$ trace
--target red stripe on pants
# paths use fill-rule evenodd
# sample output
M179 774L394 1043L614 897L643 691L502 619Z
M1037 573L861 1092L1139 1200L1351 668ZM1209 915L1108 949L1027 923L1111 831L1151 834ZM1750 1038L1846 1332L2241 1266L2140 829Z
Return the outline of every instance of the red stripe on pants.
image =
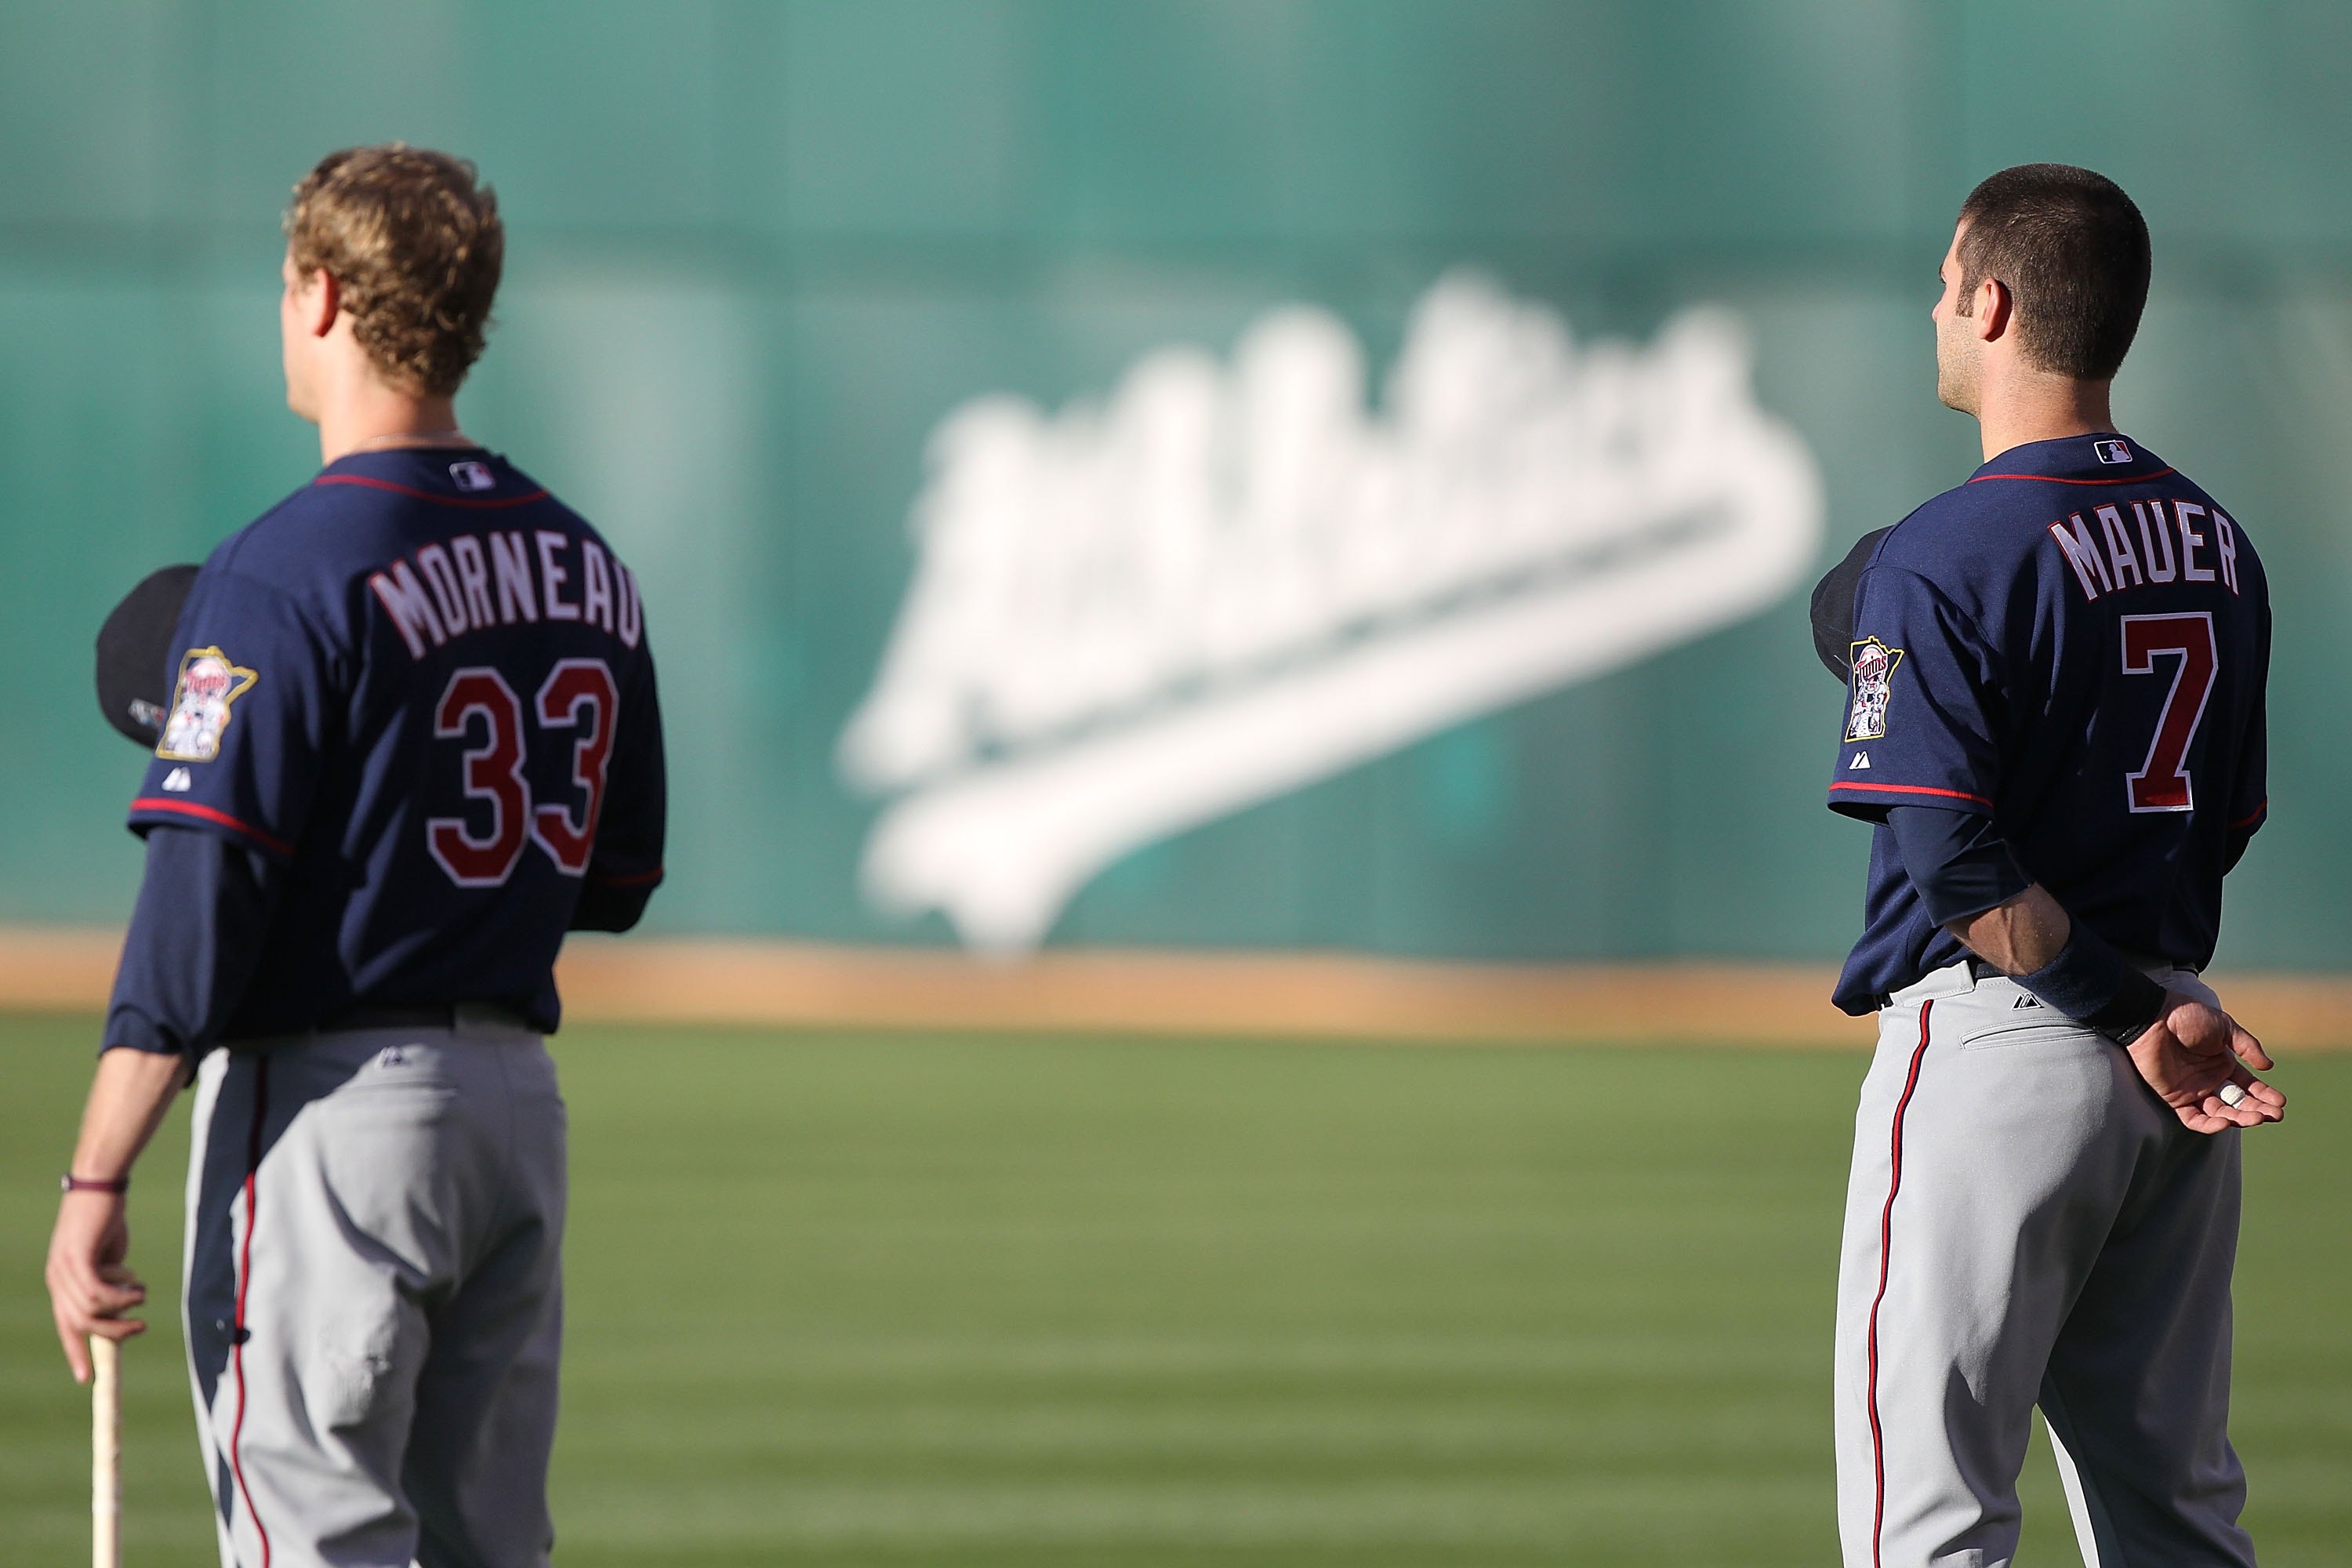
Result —
M1901 1182L1904 1119L1918 1080L1928 1040L1932 999L1922 1003L1918 1042L1911 1058L1906 1083L1894 1112L1891 1139L1891 1170L1888 1194L1882 1212L1880 1277L1869 1314L1867 1335L1868 1373L1868 1408L1874 1451L1874 1499L1872 1561L1874 1568L1879 1568L1886 1491L1883 1436L1877 1401L1879 1310L1888 1287L1892 1212Z
M237 1401L229 1449L232 1472L261 1546L261 1568L270 1568L271 1550L268 1534L260 1521L242 1469L239 1446L247 1403L247 1388L243 1363L243 1347L247 1335L246 1325L247 1291L250 1281L250 1253L257 1213L257 1166L262 1156L267 1102L268 1055L256 1056L253 1100L244 1187L247 1216L237 1270L232 1349Z

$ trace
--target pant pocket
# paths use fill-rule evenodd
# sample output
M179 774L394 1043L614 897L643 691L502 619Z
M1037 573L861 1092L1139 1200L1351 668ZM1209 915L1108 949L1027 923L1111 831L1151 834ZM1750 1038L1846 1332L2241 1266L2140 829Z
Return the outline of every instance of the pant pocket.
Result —
M1963 1036L1959 1044L1963 1050L1988 1050L2038 1044L2073 1045L2098 1037L2083 1026L2062 1018L2046 1017L2032 1021L1992 1026Z

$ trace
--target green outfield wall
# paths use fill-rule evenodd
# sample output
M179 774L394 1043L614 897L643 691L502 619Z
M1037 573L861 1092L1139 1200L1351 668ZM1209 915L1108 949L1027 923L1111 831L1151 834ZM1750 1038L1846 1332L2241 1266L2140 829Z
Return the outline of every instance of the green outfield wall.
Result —
M2346 688L2352 683L2352 9L2335 4L1534 3L1530 0L695 0L264 5L97 0L0 7L0 622L15 674L0 737L0 921L104 923L126 915L139 858L120 821L140 763L93 710L88 655L103 611L148 568L198 555L311 473L314 435L283 411L276 336L277 216L290 183L330 147L398 137L472 155L501 194L511 258L491 350L460 405L466 423L595 520L641 575L671 724L675 847L656 926L864 942L1307 945L1488 958L1833 955L1856 924L1865 835L1822 808L1842 696L1811 659L1801 590L1849 542L1970 470L1974 426L1935 405L1928 310L1953 210L1976 177L2015 161L2077 161L2123 181L2154 226L2156 289L2116 402L2125 430L2201 479L2265 552L2276 600L2271 825L2233 880L2224 957L2244 965L2341 968L2352 945ZM1757 548L1640 576L1746 518ZM848 741L895 668L906 700ZM1635 511L1656 525L1633 545L1608 531ZM1751 446L1781 476L1751 494Z

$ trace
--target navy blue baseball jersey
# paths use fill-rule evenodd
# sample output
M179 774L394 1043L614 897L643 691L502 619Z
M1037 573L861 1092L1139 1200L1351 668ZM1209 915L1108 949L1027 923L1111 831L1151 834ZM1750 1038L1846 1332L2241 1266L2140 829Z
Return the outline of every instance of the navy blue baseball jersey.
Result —
M637 580L584 521L499 457L476 448L351 454L215 550L194 583L179 621L173 694L158 748L129 815L132 830L194 829L242 852L241 858L152 853L115 1002L126 1045L190 1049L220 1038L277 1035L326 1025L356 1008L492 1002L550 1031L560 1018L551 966L568 928L630 923L662 873L666 780L655 676ZM190 1017L170 978L220 965L206 945L236 939L255 948L209 1023ZM188 876L180 896L261 902L263 931L237 933L211 911L189 910L174 923L158 876ZM582 921L583 895L604 915Z
M1967 953L1927 917L1883 816L1890 805L1927 805L1989 816L2026 871L2075 917L2127 954L2203 968L2220 929L2222 877L2266 812L2264 700L2271 626L2264 574L2252 544L2234 519L2159 458L2117 436L2034 442L2000 454L1962 485L1923 504L1882 540L1856 589L1851 673L1830 803L1832 810L1875 822L1863 934L1841 976L1834 1000L1852 1014Z

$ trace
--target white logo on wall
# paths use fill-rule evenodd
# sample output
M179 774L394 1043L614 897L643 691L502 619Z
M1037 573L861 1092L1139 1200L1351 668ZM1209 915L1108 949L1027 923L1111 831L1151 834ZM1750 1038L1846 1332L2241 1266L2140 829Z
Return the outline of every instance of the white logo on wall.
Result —
M1367 412L1364 351L1336 316L1312 306L1278 309L1246 330L1229 365L1190 345L1146 354L1108 396L1050 413L1013 395L962 405L935 431L912 521L919 558L873 689L844 733L839 760L853 784L892 796L868 837L862 873L871 900L894 911L943 910L968 945L1003 952L1033 948L1088 879L1135 848L1321 779L1476 716L1603 673L1743 618L1783 595L1812 560L1823 512L1818 471L1800 437L1755 404L1745 331L1724 310L1688 310L1643 348L1608 342L1576 347L1559 315L1462 272L1444 278L1417 303L1379 409Z

